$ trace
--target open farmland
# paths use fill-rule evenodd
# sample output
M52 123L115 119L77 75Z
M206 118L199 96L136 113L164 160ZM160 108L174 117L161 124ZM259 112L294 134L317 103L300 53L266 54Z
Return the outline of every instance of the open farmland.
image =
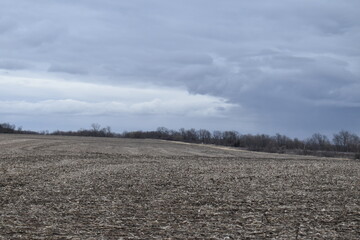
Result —
M354 160L321 158L249 152L212 146L149 140L13 135L0 134L0 239L360 239L360 162Z

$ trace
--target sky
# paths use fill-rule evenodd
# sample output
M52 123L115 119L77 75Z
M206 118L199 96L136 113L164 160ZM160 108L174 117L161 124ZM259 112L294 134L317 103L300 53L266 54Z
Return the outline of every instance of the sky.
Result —
M285 134L294 137L304 138L316 132L330 135L343 129L360 135L360 0L258 0L254 1L236 0L135 0L129 1L107 0L64 0L60 1L42 0L0 0L0 122L9 122L33 130L76 130L89 127L93 123L109 126L116 132L139 130L153 130L161 126L176 130L180 128L203 128L211 130L233 130L243 133Z

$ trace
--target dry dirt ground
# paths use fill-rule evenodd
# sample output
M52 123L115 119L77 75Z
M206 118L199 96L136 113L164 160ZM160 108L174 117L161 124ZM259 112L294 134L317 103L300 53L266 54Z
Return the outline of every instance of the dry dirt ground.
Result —
M0 239L360 239L360 162L354 160L321 158L249 152L212 146L176 143L163 141L122 139L13 135L0 134Z

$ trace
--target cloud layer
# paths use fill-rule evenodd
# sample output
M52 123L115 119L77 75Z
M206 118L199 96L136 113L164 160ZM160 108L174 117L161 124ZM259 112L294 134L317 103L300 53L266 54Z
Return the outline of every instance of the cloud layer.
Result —
M228 127L247 131L243 126L245 115L250 117L259 132L311 133L315 131L332 132L345 128L360 132L360 126L354 121L360 117L360 18L358 12L360 2L356 0L341 1L311 0L240 1L236 0L223 1L207 0L190 1L138 0L129 2L108 0L52 1L41 0L34 2L17 0L0 3L0 72L1 76L22 76L26 73L45 79L59 78L70 83L74 81L98 85L106 84L110 92L125 86L131 86L134 90L126 96L136 104L141 102L145 107L131 105L119 106L128 100L124 97L120 102L113 94L98 96L97 101L92 103L89 91L82 99L74 97L77 93L63 88L63 99L48 98L41 93L50 91L58 83L44 84L49 90L36 91L21 98L22 92L14 91L1 98L0 109L20 106L22 101L29 102L28 107L40 111L56 106L60 109L72 109L73 113L116 114L120 111L131 115L140 113L197 115L226 116L238 123ZM142 99L141 87L150 85L163 87L158 90L167 97ZM181 90L184 95L172 102L173 91L177 92ZM110 106L106 112L101 104ZM242 106L240 110L228 106ZM92 94L99 94L94 88ZM184 93L184 89L194 95ZM226 114L218 109L226 109ZM80 106L74 109L69 106Z
M51 114L84 115L90 116L99 115L117 115L126 114L147 115L170 115L190 117L223 117L237 105L228 103L224 99L203 95L193 95L184 90L156 87L137 88L128 86L113 86L101 84L79 82L73 81L49 80L30 78L17 78L16 77L0 77L0 83L2 87L0 90L0 113L5 114L28 114L47 115Z

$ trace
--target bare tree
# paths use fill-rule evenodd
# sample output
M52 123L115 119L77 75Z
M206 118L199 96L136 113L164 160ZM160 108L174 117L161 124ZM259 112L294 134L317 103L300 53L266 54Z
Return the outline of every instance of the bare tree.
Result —
M211 139L211 134L208 130L202 129L201 129L197 131L197 133L199 140L203 143L210 143Z
M101 128L101 125L97 123L92 123L94 124L91 124L92 131L97 132L99 132Z
M347 131L346 131L343 130L336 134L334 134L333 141L336 146L338 150L343 151L347 151L345 152L352 151L357 151L359 150L360 140L358 136Z
M213 132L213 143L216 144L220 144L222 140L222 132L217 130Z
M224 132L223 133L223 137L222 135L223 142L225 145L230 146L238 146L239 144L238 138L239 134L238 132L234 131L226 131Z
M328 150L330 146L330 142L327 136L319 133L316 133L312 135L312 137L306 140L307 146L313 150Z

